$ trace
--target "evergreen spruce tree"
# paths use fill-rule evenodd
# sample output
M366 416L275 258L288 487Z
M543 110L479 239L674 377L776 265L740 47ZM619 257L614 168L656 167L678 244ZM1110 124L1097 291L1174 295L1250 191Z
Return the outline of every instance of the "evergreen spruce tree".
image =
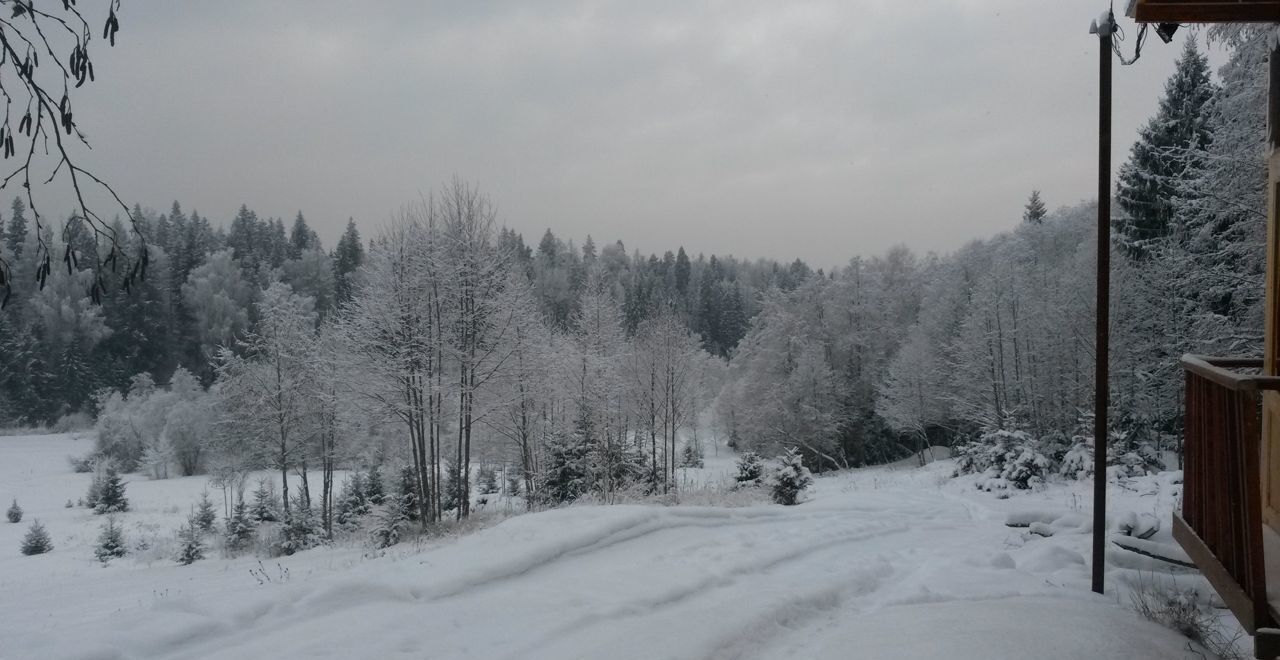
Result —
M273 484L266 479L258 481L258 486L253 493L254 500L250 512L250 518L256 522L274 522L279 520L277 511L276 500Z
M6 512L6 518L11 523L18 523L21 521L23 514L23 510L19 505L15 498Z
M241 497L233 508L231 517L226 520L225 527L225 547L232 552L240 551L248 548L254 539L256 528L255 523L249 514L248 507Z
M176 559L181 565L189 565L204 558L204 541L197 522L192 515L185 525L179 529L178 536L180 547L179 553Z
M194 519L199 530L204 533L213 532L217 516L216 510L209 496L207 491L203 491L194 515Z
M444 467L444 487L441 496L441 505L444 511L454 510L459 507L461 500L460 496L463 492L460 468L456 466L454 462L450 461ZM465 496L469 496L468 492Z
M359 233L353 219L349 219L346 230L340 239L333 253L335 294L336 301L340 304L350 300L353 284L350 279L364 261L364 250Z
M756 453L752 451L747 451L739 456L736 464L737 470L735 478L736 482L740 485L747 486L752 486L760 484L763 474L763 464L760 456Z
M301 211L298 211L291 229L289 239L289 259L299 259L302 253L308 250L319 247L319 240L317 235L308 225Z
M124 557L127 551L122 528L117 524L114 516L109 516L106 523L102 527L95 548L95 555L100 562L106 563L112 559Z
M30 556L49 552L54 548L50 537L46 529L37 519L33 521L27 533L24 537L21 544L21 550L22 554Z
M324 542L323 529L317 517L300 492L297 497L291 498L291 505L287 512L281 531L281 538L279 548L281 554L288 555L320 545Z
M1204 149L1212 137L1207 108L1215 92L1206 57L1197 50L1195 39L1187 39L1175 72L1166 83L1157 114L1140 131L1127 162L1119 169L1117 201L1123 212L1116 221L1121 240L1131 253L1142 255L1148 250L1148 242L1172 234L1176 199L1183 183L1199 169Z
M549 502L556 504L572 501L586 493L591 483L591 471L589 458L590 448L580 433L562 434L553 434L548 442L545 474L543 479L542 492Z
M687 442L684 447L681 456L681 463L682 467L693 468L699 468L704 467L704 461L702 453L693 442Z
M1041 198L1039 190L1033 190L1024 209L1023 218L1024 222L1035 224L1042 224L1047 214L1047 209Z
M508 469L506 472L507 494L511 496L517 496L521 494L522 488L522 477L519 470L514 470Z
M801 457L798 451L794 447L778 458L778 465L772 477L771 492L773 500L777 503L785 505L794 505L798 503L799 495L812 484L813 480L807 468L803 465Z
M389 505L384 508L377 518L377 523L371 531L371 539L376 548L383 549L396 544L401 540L408 528L409 521L408 514L403 505Z
M4 234L5 245L15 261L22 257L28 231L28 226L25 216L26 206L20 197L15 197L12 204L12 210Z
M418 492L416 471L412 465L403 465L400 471L396 492L399 503L410 521L419 522L421 515L421 510Z
M97 493L96 502L94 506L94 512L98 515L128 511L128 500L125 493L125 483L113 465L109 461Z
M351 528L355 526L359 518L369 513L370 508L366 494L365 481L359 471L355 472L345 481L337 502L335 517L335 521L340 527Z
M364 494L366 499L373 505L379 505L383 504L385 496L385 491L383 478L380 467L381 466L375 465L368 470L364 483Z

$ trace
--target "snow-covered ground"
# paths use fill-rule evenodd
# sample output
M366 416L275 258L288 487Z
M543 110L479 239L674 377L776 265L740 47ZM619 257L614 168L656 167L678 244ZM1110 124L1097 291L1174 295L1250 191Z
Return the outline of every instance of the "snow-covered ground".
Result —
M101 517L63 504L84 494L90 476L70 473L64 456L86 452L91 441L62 436L0 438L0 500L18 497L27 513L23 524L0 523L0 659L39 658L611 658L1199 658L1178 635L1131 612L1124 585L1159 575L1141 556L1116 550L1107 578L1118 588L1106 597L1089 593L1088 483L1058 484L1003 500L973 488L973 478L949 479L951 462L852 471L820 478L806 502L797 507L580 506L516 517L457 539L399 546L383 556L351 543L272 560L214 558L180 567L158 549L102 566L91 551ZM135 475L127 488L133 510L120 516L128 535L170 536L206 483L204 477L150 481ZM1126 512L1168 514L1178 487L1165 475L1112 488L1117 520ZM41 518L54 538L54 552L29 558L18 553L19 542L31 518ZM703 470L687 470L686 479L705 485L726 477L733 461L724 449ZM1047 521L1047 538L1004 525L1011 511ZM1167 521L1153 541L1168 543Z

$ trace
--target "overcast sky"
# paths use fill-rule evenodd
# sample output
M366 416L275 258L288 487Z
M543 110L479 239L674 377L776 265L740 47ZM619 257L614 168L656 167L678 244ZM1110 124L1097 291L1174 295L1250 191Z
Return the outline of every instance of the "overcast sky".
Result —
M218 2L125 2L117 47L98 46L97 83L81 91L76 118L95 146L87 161L100 169L128 201L163 210L175 199L224 224L243 202L263 216L292 217L300 208L330 247L350 215L368 238L397 208L456 175L480 185L498 204L502 221L535 243L547 226L562 238L622 239L632 248L795 258L826 267L903 242L920 251L947 251L1015 225L1030 189L1039 188L1051 208L1093 197L1096 188L1097 40L1086 28L1106 2L991 0L778 2L774 0L565 2L281 1L225 0ZM1115 164L1121 164L1137 127L1151 114L1186 31L1171 46L1151 37L1137 66L1116 68Z

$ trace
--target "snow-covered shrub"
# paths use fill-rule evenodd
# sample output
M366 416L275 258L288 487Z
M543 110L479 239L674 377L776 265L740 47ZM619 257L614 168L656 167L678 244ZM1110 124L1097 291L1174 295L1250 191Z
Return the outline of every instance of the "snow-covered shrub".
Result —
M166 400L167 409L164 413L164 422L160 434L159 444L166 449L166 458L177 465L182 476L189 476L199 473L203 466L202 462L210 439L214 434L216 419L213 396L208 394L193 375L180 366L171 377L169 388L172 400Z
M95 555L100 562L106 563L115 558L125 557L127 551L122 528L117 524L114 516L109 516L106 523L102 527L95 548Z
M194 514L194 520L199 530L203 533L212 532L216 523L217 515L216 510L209 496L207 491L203 491Z
M681 466L688 468L700 468L704 467L704 459L701 451L694 443L690 442L685 444L684 448L681 455Z
M756 453L752 451L747 451L739 456L736 465L736 472L735 479L738 485L743 486L754 486L760 484L764 473L764 466L761 457Z
M320 545L325 542L323 527L311 508L300 499L293 499L292 505L283 522L277 550L279 554L288 555Z
M1055 465L1060 464L1074 444L1075 439L1060 431L1051 431L1040 438L1035 448Z
M100 457L94 451L79 457L73 456L67 456L68 463L74 473L93 473Z
M225 523L224 547L231 553L239 552L249 547L255 537L256 526L249 513L248 508L244 500L240 499L232 509L232 514Z
M1210 657L1228 659L1242 659L1246 657L1236 646L1236 638L1227 636L1221 629L1218 616L1210 605L1203 601L1196 589L1161 583L1152 580L1140 580L1130 593L1131 605L1144 618L1171 629L1207 649Z
M1092 476L1094 465L1094 454L1092 438L1081 436L1075 436L1071 447L1062 458L1059 473L1066 477L1073 479L1084 479Z
M6 512L6 519L11 523L19 523L22 519L23 515L23 511L15 498Z
M587 492L590 486L591 467L589 463L589 448L578 433L568 434L560 433L552 436L548 444L542 488L542 495L552 504L558 504L575 500Z
M23 554L28 556L50 552L54 548L51 539L46 529L37 519L33 521L22 541L20 549Z
M1052 470L1053 462L1039 450L1036 442L1025 432L1018 430L1002 430L987 431L978 438L959 447L956 452L956 474L977 473L983 476L975 485L980 489L990 491L1001 491L1011 489L1030 489L1042 484L1045 476Z
M409 520L403 505L396 505L389 503L378 516L376 524L370 533L373 544L377 549L384 549L399 543L408 528Z
M365 480L359 472L355 472L345 480L337 501L334 520L341 528L348 529L356 526L358 519L368 514L370 509L366 493Z
M109 461L100 480L96 480L97 487L90 486L93 497L93 502L94 513L101 515L111 513L124 512L128 510L128 500L125 493L125 483L122 479L112 463Z
M814 482L808 469L804 466L799 452L792 447L783 455L777 458L778 464L771 477L771 492L773 500L777 503L785 505L794 505L798 503L799 495Z
M126 472L143 468L155 478L167 478L170 465L177 464L184 475L195 474L200 468L201 458L211 435L215 419L211 396L201 387L197 379L181 367L172 376L168 390L157 387L149 374L144 373L134 376L127 394L109 389L96 394L98 416L96 427L98 433L97 452L114 460Z
M195 518L191 515L185 525L179 529L178 536L180 548L176 559L180 564L189 565L204 558L204 541Z
M1052 465L1050 460L1034 448L1028 446L1022 448L1015 457L1008 458L1000 475L1002 479L1015 488L1024 490L1033 488L1043 484L1045 475L1050 471Z

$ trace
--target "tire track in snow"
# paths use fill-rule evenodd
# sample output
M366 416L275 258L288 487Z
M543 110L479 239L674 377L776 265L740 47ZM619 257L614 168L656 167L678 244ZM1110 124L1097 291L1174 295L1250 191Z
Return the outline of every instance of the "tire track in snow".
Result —
M684 604L693 599L715 599L719 592L740 585L744 579L759 576L779 566L790 562L801 561L836 548L909 531L909 525L894 525L862 530L817 543L798 547L791 547L747 563L735 566L724 573L709 575L692 583L678 585L667 593L657 597L645 598L568 621L544 633L540 639L507 656L513 659L535 657L549 647L569 641L573 636L590 634L590 627L602 624L615 624L622 620L653 615L658 610ZM883 574L883 566L859 576L858 583L873 574Z

